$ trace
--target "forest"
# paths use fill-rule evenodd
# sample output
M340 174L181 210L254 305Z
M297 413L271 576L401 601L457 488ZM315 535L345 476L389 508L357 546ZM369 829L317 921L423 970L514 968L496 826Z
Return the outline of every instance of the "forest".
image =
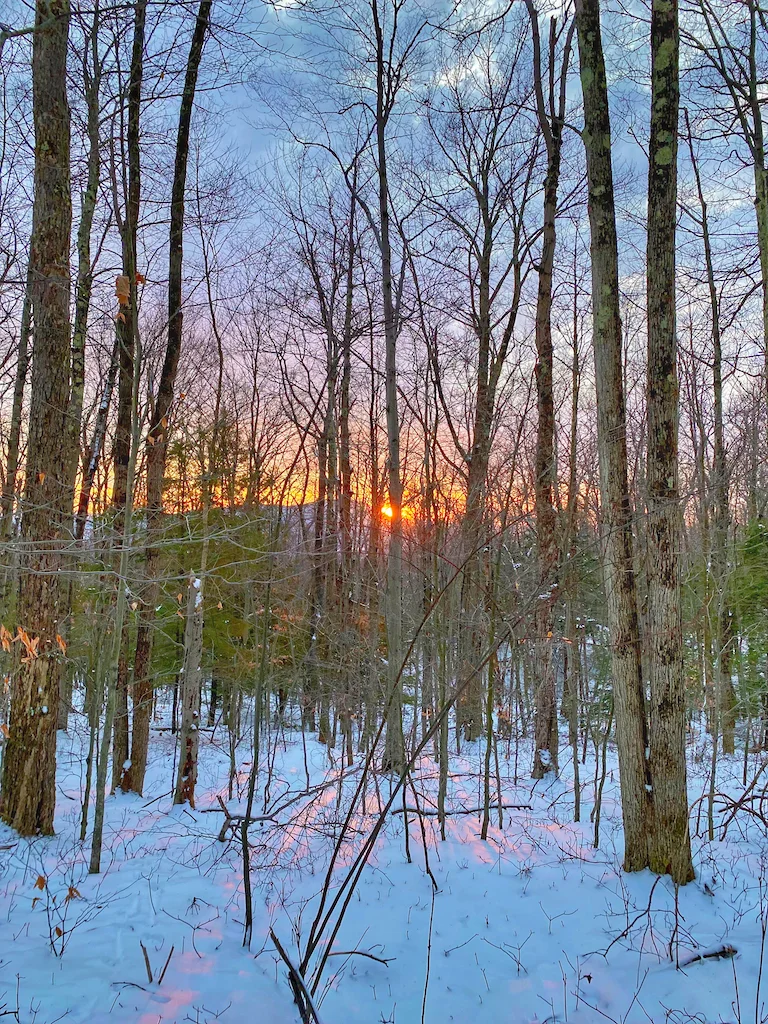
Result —
M0 1017L23 1024L448 1024L768 1024L768 1L731 0L2 0L0 25Z

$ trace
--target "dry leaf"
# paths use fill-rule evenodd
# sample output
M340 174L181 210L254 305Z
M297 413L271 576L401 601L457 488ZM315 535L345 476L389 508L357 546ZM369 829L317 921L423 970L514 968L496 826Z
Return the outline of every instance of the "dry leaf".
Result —
M39 875L35 883L35 888L41 891L45 890L46 884L46 880L45 876Z
M126 318L122 312L121 312L117 314L116 318L116 322L127 323Z
M40 471L37 475L37 482L42 485L44 482L46 477L46 473L42 471Z
M0 643L6 652L10 652L12 639L11 633L8 630L4 625L0 625Z
M78 889L74 886L70 886L67 895L66 899L68 900L76 898L82 898L80 893Z
M9 738L10 732L8 725L3 722L0 726L0 731L5 738Z
M130 278L126 275L120 275L116 278L115 289L116 296L120 306L127 306L130 302Z
M220 600L217 604L217 608L218 610L222 610L223 609L223 605L221 601Z
M66 654L67 649L67 645L63 638L58 634L56 636L56 641L62 653Z
M62 929L58 926L56 926L55 931L56 936L60 938L61 936L62 938L63 933Z
M137 285L146 283L146 279L144 275L137 271L135 275L135 280Z

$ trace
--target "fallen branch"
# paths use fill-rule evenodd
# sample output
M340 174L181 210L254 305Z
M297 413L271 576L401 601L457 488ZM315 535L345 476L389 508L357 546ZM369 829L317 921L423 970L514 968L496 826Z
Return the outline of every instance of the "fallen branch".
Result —
M395 815L404 813L427 817L435 817L439 816L439 811L430 809L422 809L411 807L400 808L391 809L390 814ZM459 809L445 812L446 817L457 815L471 815L482 813L484 809L481 807L469 809ZM505 804L501 806L503 810L533 810L532 805L528 804Z
M722 946L710 951L692 955L690 958L679 964L679 968L682 969L695 963L710 959L732 959L737 953L736 948L728 944Z

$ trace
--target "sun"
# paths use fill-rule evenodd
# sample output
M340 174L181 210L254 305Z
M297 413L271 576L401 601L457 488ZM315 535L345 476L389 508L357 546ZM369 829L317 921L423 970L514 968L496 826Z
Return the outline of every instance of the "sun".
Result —
M386 504L381 507L381 514L387 518L391 520L394 516L394 510L390 504Z

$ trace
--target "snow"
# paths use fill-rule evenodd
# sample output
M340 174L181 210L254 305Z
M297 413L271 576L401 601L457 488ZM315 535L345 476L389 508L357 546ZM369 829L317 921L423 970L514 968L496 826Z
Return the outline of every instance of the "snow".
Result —
M690 749L693 844L698 879L676 893L669 879L621 872L622 844L615 750L610 749L601 813L599 849L593 847L594 759L582 766L582 823L573 823L573 792L568 747L561 748L561 776L534 783L528 776L531 741L500 745L503 804L531 805L524 810L492 810L487 842L480 839L479 815L452 813L443 843L435 816L424 817L426 861L419 818L408 813L411 864L406 855L401 796L397 798L349 905L315 998L324 1024L420 1024L427 976L425 1023L484 1022L491 1024L596 1023L712 1024L737 1021L752 1024L764 1017L758 979L768 908L768 837L755 816L737 815L721 838L727 814L716 814L716 842L706 839L706 738L698 731ZM216 797L221 796L231 813L244 813L251 752L248 740L240 742L233 800L227 794L228 749L223 732L201 734L196 810L172 805L174 738L169 732L154 733L145 796L121 795L107 799L102 875L87 875L89 845L78 841L87 735L83 718L77 715L70 736L59 735L56 837L25 840L0 827L0 920L4 929L0 967L0 1005L37 1024L166 1024L186 1021L271 1024L299 1022L283 963L268 936L271 926L294 963L301 960L340 823L360 775L357 767L341 771L339 750L330 751L288 727L270 737L276 764L266 805L273 819L250 826L255 925L250 951L242 947L244 911L242 867L237 841L217 841L223 818ZM478 743L452 755L448 806L456 812L482 805L484 747ZM352 818L353 834L336 862L333 885L339 885L388 795L388 779L379 777ZM423 757L413 774L420 805L432 809L438 781L434 761ZM742 793L743 753L720 764L719 793ZM256 815L264 814L265 778L261 777ZM750 778L759 769L761 755L749 755ZM728 945L737 950L734 958L714 956ZM141 943L154 978L149 983ZM435 896L426 865L438 884Z

